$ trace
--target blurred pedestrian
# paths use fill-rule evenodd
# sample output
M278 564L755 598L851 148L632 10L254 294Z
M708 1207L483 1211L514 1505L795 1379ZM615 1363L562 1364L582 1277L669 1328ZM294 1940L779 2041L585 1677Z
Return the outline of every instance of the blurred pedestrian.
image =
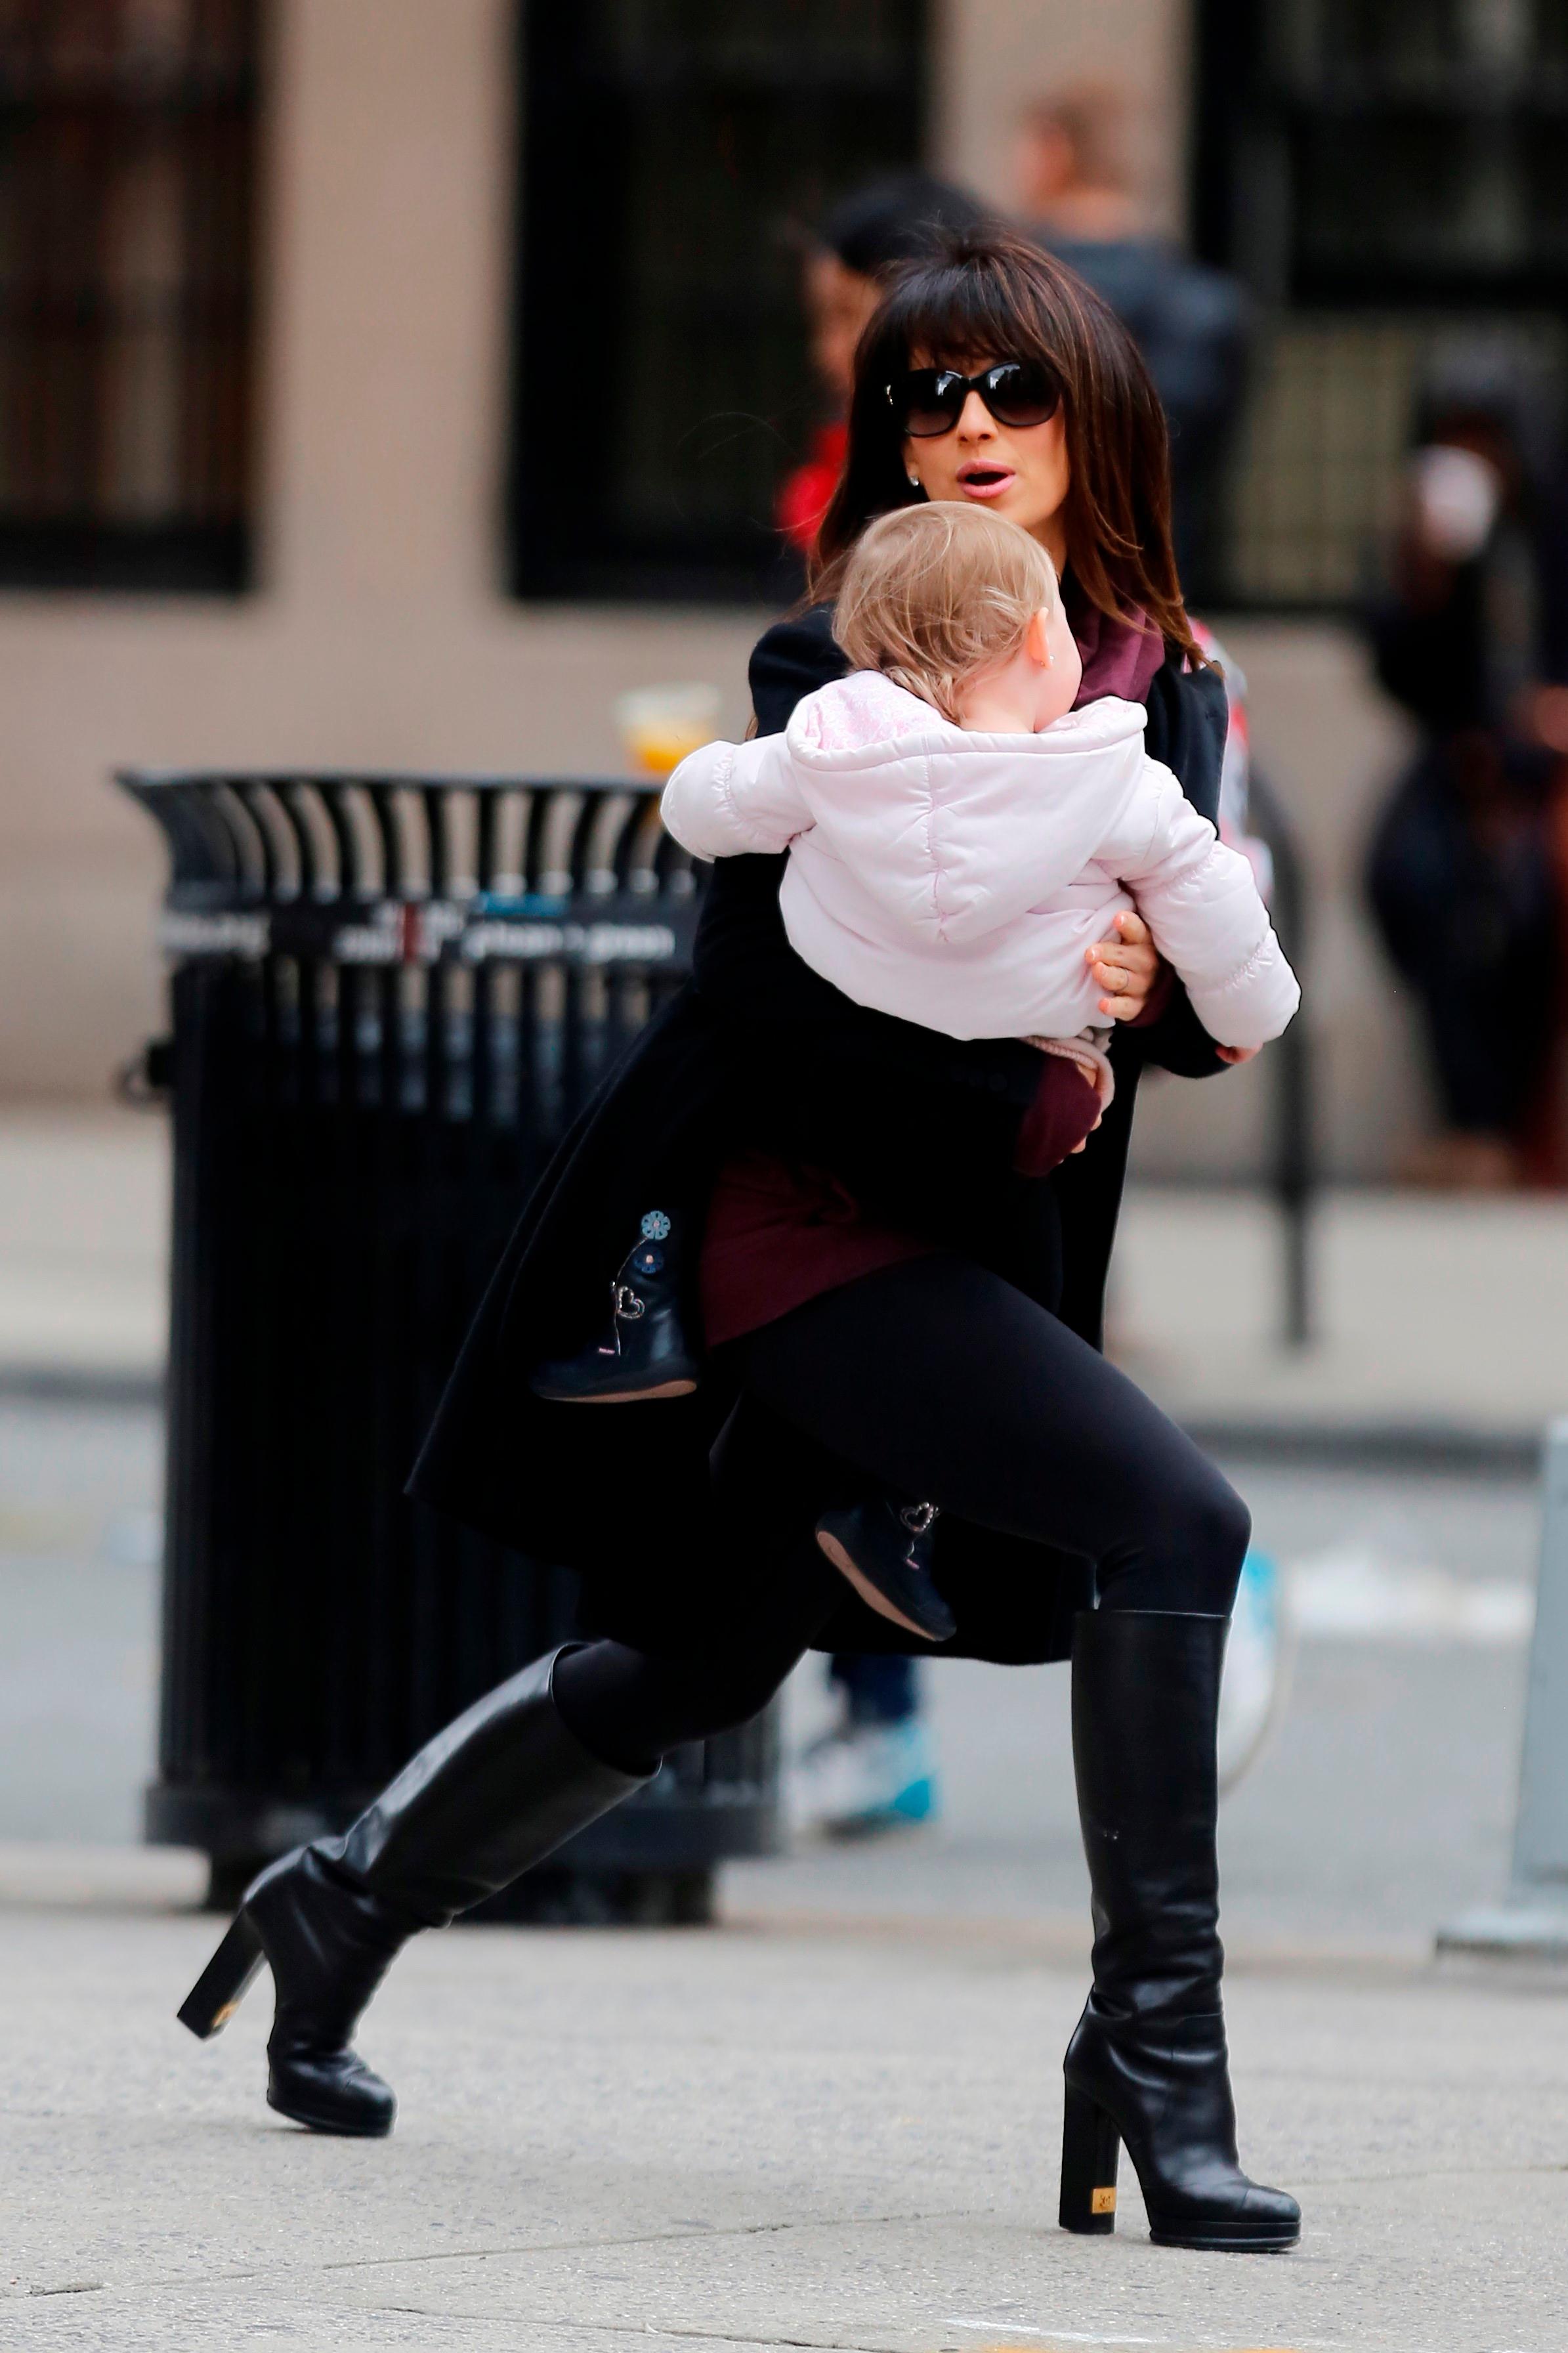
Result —
M1193 261L1170 241L1152 235L1134 191L1126 152L1127 104L1115 85L1084 82L1039 97L1026 108L1017 128L1014 173L1017 209L1032 234L1097 290L1132 332L1157 386L1170 433L1173 533L1183 591L1190 607L1222 591L1225 472L1244 390L1248 326L1247 298L1238 280ZM1227 1659L1220 1720L1226 1784L1241 1778L1278 1711L1283 1687L1284 1632L1277 1567L1267 1555L1249 1552ZM1247 851L1267 896L1271 880L1268 850L1248 827L1249 745L1244 681L1233 659L1196 620L1198 639L1225 675L1230 712L1217 823L1223 839Z
M1026 109L1018 129L1015 169L1017 211L1032 234L1095 288L1131 330L1152 375L1170 428L1173 536L1179 572L1188 600L1199 603L1217 591L1226 464L1244 389L1248 323L1247 298L1238 280L1191 259L1171 241L1152 233L1133 191L1125 152L1126 102L1121 91L1109 84L1080 84L1039 97Z
M856 346L883 292L888 272L918 255L941 230L981 229L992 217L980 198L922 172L877 181L848 195L826 215L807 243L801 288L813 363L824 411L805 461L786 477L779 491L776 520L787 543L805 565L843 470ZM924 1712L917 1663L911 1657L839 1655L829 1663L829 1684L838 1707L833 1724L807 1746L790 1771L790 1811L796 1827L846 1836L873 1835L931 1820L939 1810L938 1764Z
M918 171L877 181L852 193L830 209L806 241L802 274L802 300L822 410L805 459L787 475L777 496L776 519L787 543L805 563L815 546L816 533L842 471L847 436L846 420L858 341L882 294L887 272L918 255L938 231L981 228L993 217L978 197L953 185Z
M258 1882L181 2014L201 2034L221 2025L263 1956L278 1984L268 2098L284 2113L325 2132L384 2134L396 2104L351 2047L360 2013L406 1938L479 1903L655 1777L671 1749L751 1718L810 1648L905 1650L912 1640L847 1592L811 1534L851 1468L938 1504L935 1578L959 1625L944 1652L1021 1663L1071 1655L1074 1761L1095 1924L1092 1990L1068 2049L1059 2220L1085 2235L1113 2229L1119 2149L1131 2156L1157 2242L1261 2252L1296 2243L1300 2209L1240 2171L1223 2016L1216 1852L1215 1723L1226 1629L1249 1533L1246 1507L1199 1451L1098 1351L1104 1287L1142 1065L1210 1075L1226 1060L1130 915L1095 957L1118 1086L1084 1153L1048 1178L1029 1176L1033 1118L1058 1062L1016 1039L958 1040L854 1005L792 953L779 910L780 858L721 860L706 895L691 982L648 1029L565 1142L527 1208L473 1325L411 1484L419 1497L523 1551L576 1569L599 1637L535 1662L440 1733L343 1833L288 1856ZM831 612L844 562L873 516L927 499L984 502L1037 537L1061 578L1088 702L1110 693L1144 703L1148 745L1211 821L1217 804L1225 695L1186 623L1169 536L1165 433L1149 375L1114 315L1023 238L1001 234L960 240L892 288L859 344L845 470L820 536L816 604L765 632L750 666L758 731L781 730L804 695L843 672ZM707 1142L713 1208L743 1208L742 1164L769 1163L772 1188L747 1255L729 1220L731 1304L743 1317L698 1395L637 1414L590 1414L534 1397L529 1369L597 1326L603 1279L678 1131Z
M1561 583L1567 559L1561 478L1532 425L1525 386L1500 353L1482 346L1440 358L1423 393L1385 586L1369 607L1368 628L1379 681L1415 721L1423 740L1377 824L1367 871L1370 899L1386 949L1420 1003L1443 1126L1405 1157L1401 1173L1418 1181L1473 1188L1568 1179L1554 1047L1563 1036L1565 814L1568 809L1568 634Z

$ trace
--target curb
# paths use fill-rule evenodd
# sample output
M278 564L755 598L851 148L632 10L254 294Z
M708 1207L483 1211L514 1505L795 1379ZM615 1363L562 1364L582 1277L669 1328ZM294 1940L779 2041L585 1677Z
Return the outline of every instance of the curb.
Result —
M1459 1423L1377 1421L1335 1423L1307 1421L1289 1423L1216 1417L1178 1418L1186 1432L1204 1451L1280 1463L1424 1472L1427 1473L1521 1479L1533 1478L1540 1470L1543 1431L1494 1429Z
M1187 1417L1174 1416L1194 1441L1207 1452L1284 1464L1416 1471L1434 1474L1532 1478L1539 1470L1543 1433L1531 1430L1492 1429L1461 1422L1367 1420L1354 1422L1278 1421L1211 1415ZM163 1369L55 1365L0 1364L0 1400L144 1409L161 1406L165 1394Z
M0 1400L10 1400L140 1408L161 1405L164 1393L164 1377L162 1368L49 1365L0 1365Z

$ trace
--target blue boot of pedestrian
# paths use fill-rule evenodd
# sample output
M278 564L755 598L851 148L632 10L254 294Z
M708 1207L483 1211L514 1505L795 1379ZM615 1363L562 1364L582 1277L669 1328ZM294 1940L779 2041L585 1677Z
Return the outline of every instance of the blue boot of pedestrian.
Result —
M910 1657L890 1653L836 1655L829 1672L844 1705L841 1722L802 1752L788 1780L791 1818L800 1831L836 1839L873 1839L931 1823L940 1813L940 1786L934 1741L921 1712L918 1662Z
M1222 1794L1236 1786L1260 1755L1283 1711L1288 1694L1292 1653L1291 1629L1280 1572L1271 1556L1254 1548L1246 1556L1232 1615L1220 1690L1217 1732L1218 1786Z

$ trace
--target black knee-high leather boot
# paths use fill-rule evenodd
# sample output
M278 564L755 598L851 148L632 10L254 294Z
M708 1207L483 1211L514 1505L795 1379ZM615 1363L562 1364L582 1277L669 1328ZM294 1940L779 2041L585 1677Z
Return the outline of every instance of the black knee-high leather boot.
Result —
M557 1651L521 1671L437 1734L344 1834L297 1850L263 1873L247 1892L222 1945L178 2014L190 2031L205 2039L225 2025L264 1959L272 1968L278 2005L268 2048L268 2105L294 2120L323 2132L377 2137L391 2131L395 2096L350 2047L359 2018L404 1942L418 1928L441 1925L504 1887L642 1784L642 1779L601 1762L568 1730L552 1694Z
M1094 1985L1064 2060L1066 2092L1060 2223L1073 2232L1113 2230L1118 2150L1124 2145L1138 2174L1155 2243L1194 2248L1279 2251L1299 2240L1300 2210L1287 2193L1255 2184L1239 2169L1221 1996L1223 1953L1218 1932L1215 1734L1226 1620L1214 1617L1102 1609L1078 1616L1072 1658L1072 1730L1080 1821L1092 1888Z

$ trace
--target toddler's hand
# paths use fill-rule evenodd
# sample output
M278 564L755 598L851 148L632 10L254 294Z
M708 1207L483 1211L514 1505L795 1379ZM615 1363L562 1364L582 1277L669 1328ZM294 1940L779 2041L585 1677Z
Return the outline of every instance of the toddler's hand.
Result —
M1134 910L1123 910L1113 920L1113 934L1084 952L1096 983L1104 992L1100 1000L1100 1011L1124 1023L1134 1019L1142 1012L1159 971L1160 959L1145 921Z

